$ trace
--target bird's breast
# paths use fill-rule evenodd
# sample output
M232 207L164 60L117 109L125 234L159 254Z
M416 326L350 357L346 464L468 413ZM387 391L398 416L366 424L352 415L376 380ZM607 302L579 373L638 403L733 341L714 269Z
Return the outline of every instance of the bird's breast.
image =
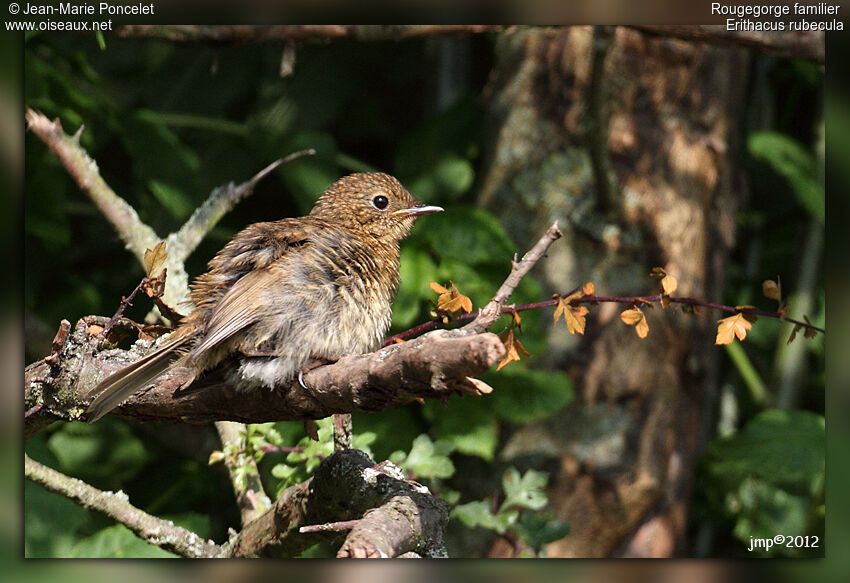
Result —
M335 359L342 355L363 353L378 348L390 325L392 300L398 286L398 251L342 235L319 239L274 267L280 272L275 285L265 293L271 306L272 317L266 321L271 325L258 330L254 342L277 347L286 353L294 348L308 356Z

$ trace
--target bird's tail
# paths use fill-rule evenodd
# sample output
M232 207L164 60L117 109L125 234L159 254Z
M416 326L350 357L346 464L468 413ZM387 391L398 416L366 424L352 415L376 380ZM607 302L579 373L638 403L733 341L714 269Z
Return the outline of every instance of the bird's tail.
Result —
M106 378L87 394L87 398L97 395L86 410L86 419L88 423L93 423L121 404L126 399L165 372L174 361L181 356L180 348L192 337L188 333L180 338L163 346L134 363L120 370Z

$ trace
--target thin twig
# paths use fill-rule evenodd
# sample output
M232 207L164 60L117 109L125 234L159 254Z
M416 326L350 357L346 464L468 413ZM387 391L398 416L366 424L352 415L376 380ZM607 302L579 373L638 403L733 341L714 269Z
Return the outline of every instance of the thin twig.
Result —
M669 297L670 303L689 305L733 313L751 314L779 320L801 326L803 328L825 333L825 329L806 322L784 316L781 313L747 308L742 309L737 307L702 301L691 298L675 297ZM616 297L587 296L571 299L570 305L586 303L620 303L629 305L641 302L660 303L663 294L656 295ZM402 340L440 327L443 322L439 320L431 320L385 339L384 346L395 344L398 340ZM501 315L557 306L559 300L557 298L527 304L502 306L499 313ZM475 311L457 317L453 322L461 322L478 317L481 311ZM559 297L565 298L579 290L580 286Z
M211 229L217 224L219 220L237 204L252 193L257 183L280 166L307 155L315 155L315 149L307 149L295 152L266 166L251 178L237 186L232 183L216 188L209 196L205 202L200 205L178 231L169 235L168 242L169 253L172 259L182 262L192 253Z
M141 281L131 293L128 297L123 297L123 296L115 313L100 333L100 338L106 338L115 325L122 317L126 307L131 306L135 297L145 284L150 281L148 277L143 277Z
M264 490L260 477L258 466L253 456L243 455L225 456L225 465L228 470L236 499L241 513L242 524L246 525L267 511L272 506L272 502ZM214 424L221 440L223 451L230 447L247 453L247 429L244 424L226 421L219 421Z
M145 249L152 248L159 240L155 232L141 221L134 208L114 192L99 174L97 164L79 144L78 135L72 136L65 134L58 119L51 122L45 115L27 108L26 119L29 129L39 137L59 160L73 179L113 226L130 251L143 263Z
M333 432L334 450L341 450L351 448L352 430L352 419L350 414L334 414L332 418L333 422Z
M211 541L205 540L187 529L174 525L171 521L163 520L148 514L131 505L123 492L106 492L95 488L78 479L67 476L33 460L25 454L25 476L30 480L45 487L49 491L63 495L83 507L101 512L124 525L147 542L184 557L195 558L215 557L220 551L220 547Z
M303 526L299 528L299 533L304 534L308 533L327 532L342 532L351 530L356 525L360 522L361 519L353 519L355 520L350 520L313 525Z
M39 403L29 409L25 412L25 418L28 418L42 409L44 405L43 403Z
M508 299L522 279L547 251L551 244L562 236L556 220L547 230L537 243L523 257L519 263L513 262L511 272L490 302L483 308L475 319L464 327L477 333L483 332L501 316L503 303Z

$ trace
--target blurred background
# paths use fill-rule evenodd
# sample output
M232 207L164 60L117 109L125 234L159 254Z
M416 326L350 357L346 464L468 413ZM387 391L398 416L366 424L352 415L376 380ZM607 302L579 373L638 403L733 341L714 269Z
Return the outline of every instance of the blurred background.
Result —
M824 326L824 70L816 61L773 57L739 48L687 42L621 27L568 27L397 40L313 40L249 45L38 33L25 39L25 104L61 121L69 135L84 125L80 140L106 180L162 238L179 227L216 186L246 180L275 159L308 147L318 152L279 168L216 227L186 264L192 277L237 231L251 223L304 214L327 185L350 171L378 170L394 173L418 199L447 208L446 213L421 219L402 249L401 289L394 305L392 334L430 319L431 281L454 284L481 308L507 275L514 252L524 253L556 219L565 233L510 300L534 303L592 280L599 296L658 293L649 271L659 265L679 279L677 295L773 310L777 303L762 296L762 281L779 277L792 314ZM752 537L824 536L824 337L787 342L790 326L761 318L741 345L713 346L717 313L651 310L645 341L618 320L623 306L604 304L591 308L585 337L569 335L563 324L552 326L551 309L523 313L520 341L531 355L483 378L496 392L483 398L459 397L354 417L355 444L378 460L391 459L454 506L446 540L453 557L668 557L823 556L825 546L748 551ZM94 425L56 423L25 444L30 457L102 489L125 491L134 505L222 543L240 515L224 465L208 465L209 454L221 447L213 428L135 423L109 417ZM144 274L110 227L37 136L25 135L25 348L27 364L48 355L59 320L111 314ZM139 557L168 556L102 516L27 482L25 486L25 555L29 557ZM301 446L302 452L263 454L259 465L270 496L307 477L331 444L308 441L299 422L250 426L249 448ZM126 315L142 321L152 306L139 299ZM319 544L306 556L333 556L335 548Z

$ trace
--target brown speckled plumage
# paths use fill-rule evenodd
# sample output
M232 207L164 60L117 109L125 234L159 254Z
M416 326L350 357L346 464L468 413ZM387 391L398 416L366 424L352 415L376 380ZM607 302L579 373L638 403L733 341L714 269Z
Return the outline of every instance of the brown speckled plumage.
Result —
M335 183L318 199L309 216L254 224L237 234L209 263L209 271L195 279L191 294L195 309L168 339L167 344L134 364L108 377L90 393L97 396L88 409L88 419L93 422L175 364L192 369L196 376L221 365L227 367L229 381L245 388L278 386L290 382L301 369L316 360L334 360L345 354L365 353L378 347L391 322L391 303L399 284L399 242L407 235L418 215L443 210L418 203L395 178L380 172L348 175Z

